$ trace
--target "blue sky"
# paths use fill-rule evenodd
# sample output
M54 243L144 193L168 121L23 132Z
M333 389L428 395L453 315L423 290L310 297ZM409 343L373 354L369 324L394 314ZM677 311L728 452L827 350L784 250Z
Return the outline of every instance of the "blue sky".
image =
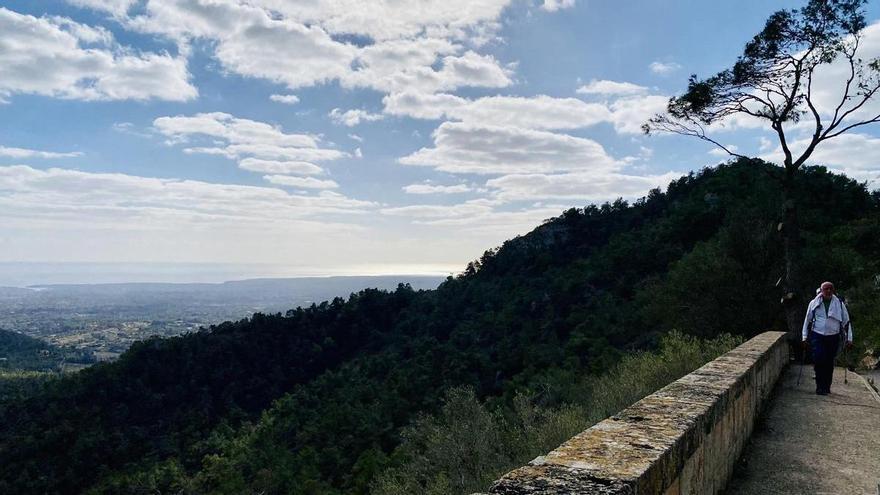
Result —
M681 174L726 160L707 144L675 136L643 136L637 128L672 96L682 90L690 73L707 76L730 65L773 10L800 6L800 2L732 1L639 2L462 0L436 2L279 0L77 0L41 2L3 0L0 11L0 261L138 262L267 264L280 274L448 273L460 270L468 260L572 206L639 196ZM816 161L869 182L880 175L877 129L868 127L816 154ZM744 121L718 130L717 139L745 154L775 158L772 136ZM868 5L863 56L880 56L880 11ZM831 71L825 81L830 89L836 81Z

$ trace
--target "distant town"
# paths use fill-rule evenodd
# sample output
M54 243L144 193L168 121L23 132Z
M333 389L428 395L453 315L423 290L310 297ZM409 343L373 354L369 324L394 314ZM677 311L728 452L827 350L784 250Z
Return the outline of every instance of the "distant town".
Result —
M339 297L347 298L349 294L371 287L393 290L400 283L407 283L416 289L433 289L444 279L440 277L418 276L377 276L373 277L340 277L243 280L218 284L165 284L161 283L129 284L56 285L22 288L0 286L0 328L34 337L58 347L78 351L66 354L60 366L63 371L75 371L96 362L115 360L135 342L153 337L170 337L196 331L224 321L246 318L255 312L275 313Z

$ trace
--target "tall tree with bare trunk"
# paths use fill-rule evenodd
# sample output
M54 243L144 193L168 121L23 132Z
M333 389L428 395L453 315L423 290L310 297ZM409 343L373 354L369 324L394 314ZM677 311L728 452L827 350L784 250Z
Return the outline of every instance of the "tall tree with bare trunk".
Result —
M794 189L798 172L821 144L854 129L880 121L880 113L869 104L880 89L880 59L863 60L858 53L866 25L863 7L866 0L810 0L807 5L799 9L777 11L769 17L763 29L749 42L733 66L705 79L692 75L685 93L670 99L665 113L656 115L642 126L645 133L662 132L694 137L713 144L733 157L741 157L734 148L723 145L711 135L715 124L740 118L756 120L771 128L779 142L783 168L775 177L781 181L784 197L780 227L783 238L785 266L781 280L787 325L794 336L799 334L804 304L803 281L800 277L800 233ZM844 75L837 82L840 97L831 100L814 87L814 81L832 66L844 67ZM811 135L801 150L792 150L791 133L795 126L799 129L808 128Z

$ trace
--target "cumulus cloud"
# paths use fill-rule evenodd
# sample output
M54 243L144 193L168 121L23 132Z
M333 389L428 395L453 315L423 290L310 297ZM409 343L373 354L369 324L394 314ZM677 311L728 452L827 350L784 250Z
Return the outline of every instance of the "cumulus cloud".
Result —
M575 98L556 98L544 95L531 97L491 96L471 100L448 94L436 94L428 95L410 92L387 95L384 99L385 112L394 115L402 115L418 118L436 119L445 118L475 124L510 126L534 129L573 129L585 127L611 119L611 113L605 105L585 102Z
M352 199L335 193L325 192L316 195L292 194L276 188L212 183L190 180L150 178L117 173L92 173L56 168L41 170L21 165L0 167L0 204L6 220L13 220L63 223L68 228L73 223L92 227L103 226L126 230L134 228L166 228L167 224L201 226L255 222L262 224L283 224L292 220L313 218L326 215L362 213L376 207L374 203Z
M544 0L541 6L542 9L549 12L554 12L561 9L565 9L570 8L575 6L575 0Z
M445 119L473 124L511 126L542 130L555 130L578 129L605 122L612 124L617 132L623 134L641 134L641 125L654 115L665 110L668 100L667 96L635 93L624 94L620 88L609 103L589 103L576 98L558 98L542 95L530 97L498 96L484 97L472 100L449 94L425 94L414 92L393 93L383 98L384 112L391 115L402 116L424 119ZM594 90L613 91L611 86L597 85ZM626 85L631 83L614 83Z
M717 147L709 149L708 154L718 157L730 157L731 155L727 152ZM731 144L728 144L724 146L733 153L737 152L739 148L735 145Z
M331 189L340 187L334 180L323 180L310 177L298 177L283 175L265 175L264 179L273 184L300 188L313 189Z
M381 213L388 215L412 217L420 219L447 219L453 217L469 217L488 214L492 212L492 207L488 205L475 202L469 202L465 203L452 205L414 205L380 209Z
M300 161L287 161L267 160L252 158L244 158L239 163L239 167L245 170L256 172L261 172L273 174L317 175L324 173L322 168L312 163Z
M371 113L365 110L359 109L352 109L344 111L334 107L328 115L334 123L351 127L355 126L363 122L370 122L384 119L384 115Z
M673 62L669 62L653 61L649 66L650 71L655 74L662 75L667 75L672 73L681 69L681 65L677 63Z
M161 133L169 137L173 142L186 142L192 135L202 135L224 139L234 144L271 144L281 146L317 148L317 137L306 134L286 134L279 128L263 122L237 118L229 114L220 112L200 113L193 116L160 117L154 120L153 125Z
M214 54L225 69L245 76L262 78L296 88L337 81L344 87L364 87L386 92L414 88L427 92L449 90L464 86L483 87L502 87L511 84L510 71L491 56L467 50L462 42L489 38L507 1L462 2L428 2L415 9L400 9L384 2L283 2L264 0L200 3L193 0L149 0L142 13L130 18L126 24L130 28L169 37L184 47L197 38L213 41ZM360 45L341 40L350 35L363 35L374 42Z
M288 104L292 105L298 103L300 100L296 95L292 94L270 94L270 100L281 103Z
M613 199L618 197L633 198L643 196L652 188L666 186L673 180L681 176L681 174L672 172L660 175L643 176L631 175L615 172L600 174L589 172L577 172L561 174L513 174L487 180L486 186L492 190L496 198L503 201L516 201L546 199L564 199L586 201L599 201Z
M416 8L403 9L393 2L353 0L337 0L330 2L287 2L275 0L251 0L252 4L273 10L289 18L308 23L320 24L329 32L340 34L357 34L379 41L415 37L424 33L445 38L466 39L478 32L494 27L503 9L510 4L510 0L451 0L423 2Z
M354 69L339 80L344 87L366 87L386 92L396 92L411 90L427 93L467 86L476 87L504 87L511 83L509 70L500 66L497 60L487 55L481 55L471 50L464 51L460 45L445 39L427 37L414 39L390 40L364 47L359 50Z
M610 103L611 121L616 131L623 134L638 134L642 133L641 125L656 114L665 111L668 101L668 97L660 95L644 95L644 96L622 97Z
M473 191L473 188L466 184L446 185L442 185L426 183L419 184L410 184L402 188L403 191L409 194L455 194Z
M458 232L468 232L478 236L493 235L503 239L534 228L545 220L559 215L563 208L556 206L536 206L512 210L501 210L494 208L495 202L487 200L477 199L458 204L448 205L415 205L392 208L385 208L379 211L386 216L408 218L412 224L429 226L433 229L442 228L451 228Z
M36 17L25 15L0 7L0 68L0 99L21 93L42 95L69 99L92 100L144 100L153 99L183 101L195 98L199 93L191 83L185 59L164 53L138 53L130 48L117 45L109 31L78 23L63 17Z
M606 80L597 80L593 79L588 83L578 88L575 93L582 94L611 95L630 95L641 94L647 92L649 88L628 82L621 82Z
M818 66L813 75L811 85L812 102L823 121L823 125L827 128L837 107L841 105L840 114L845 114L861 103L861 98L850 98L843 102L844 92L847 86L846 82L850 76L850 67L845 57L838 57L834 62ZM715 133L731 131L750 130L764 130L775 137L775 132L771 131L767 120L739 113L713 124L709 129ZM870 61L880 57L880 22L876 22L863 29L858 47L857 57L864 61ZM880 99L876 95L847 116L837 129L843 128L850 124L880 115ZM789 140L796 140L814 131L815 123L810 112L805 115L798 123L787 122L785 128ZM859 82L858 76L850 86L849 96L857 95ZM779 103L781 99L777 96L770 94L770 100ZM771 146L762 142L760 151L764 151ZM871 72L867 70L866 77Z
M806 164L811 165L823 165L859 180L880 180L880 138L860 133L850 133L825 141L817 147ZM774 163L782 163L783 153L781 147L777 145L774 149L765 153L761 158ZM791 151L798 156L809 145L809 139L799 139L789 143Z
M153 125L157 131L168 138L170 144L189 143L198 138L209 138L210 146L190 146L183 149L187 153L215 154L240 161L240 167L249 170L278 173L292 173L296 170L306 170L308 174L317 173L314 168L319 168L310 162L327 161L349 156L347 153L334 149L320 147L320 140L317 136L306 134L286 133L278 127L262 122L238 118L222 112L215 112L184 116L161 117L154 120Z
M842 102L840 114L853 110L836 129L840 129L857 122L874 118L880 114L880 98L876 95L863 105L856 109L862 100L857 94L861 92L858 88L860 82L858 75L849 88L849 95L857 97L843 101L846 89L846 82L850 76L850 66L845 57L838 57L833 63L820 65L814 73L811 86L812 100L823 120L823 125L828 126L836 108ZM859 43L856 57L866 65L880 57L880 21L876 21L863 29ZM808 111L806 116L797 124L788 124L787 129L806 133L814 131L814 122ZM861 82L866 82L868 87L872 87L877 77L875 72L867 69L864 74L865 78ZM768 127L766 121L742 119L753 127ZM747 126L734 124L734 128Z
M8 147L0 145L0 157L5 157L17 159L38 158L48 159L69 158L82 156L83 152L59 152L45 151L13 147Z
M472 101L461 97L449 94L433 94L410 91L389 94L383 98L384 112L391 115L400 116L405 116L422 119L441 119L452 113L457 109L468 106Z
M138 0L66 0L66 3L79 7L105 12L117 17L121 17L125 15Z
M455 173L496 174L533 173L587 169L599 171L614 167L616 163L597 142L583 138L537 130L465 123L445 122L434 131L434 147L421 149L399 160L401 164L432 167L437 170Z

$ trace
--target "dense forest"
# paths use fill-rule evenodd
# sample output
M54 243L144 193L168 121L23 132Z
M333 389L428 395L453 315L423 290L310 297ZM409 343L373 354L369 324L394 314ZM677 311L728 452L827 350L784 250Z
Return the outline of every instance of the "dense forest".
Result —
M59 371L61 364L66 361L81 363L90 363L95 361L90 353L69 348L61 348L32 337L16 332L0 329L0 370L35 371Z
M182 336L138 342L118 360L45 382L38 390L0 408L0 493L245 493L340 494L468 493L503 470L557 443L574 432L757 333L784 327L777 282L782 268L779 168L761 161L744 159L687 175L633 203L622 201L569 209L533 230L489 250L435 290L415 290L403 284L393 291L369 290L280 314L259 314ZM802 170L799 185L805 275L802 291L810 295L821 280L833 280L850 302L859 353L880 348L880 317L874 309L880 302L880 195L862 184L818 166Z

